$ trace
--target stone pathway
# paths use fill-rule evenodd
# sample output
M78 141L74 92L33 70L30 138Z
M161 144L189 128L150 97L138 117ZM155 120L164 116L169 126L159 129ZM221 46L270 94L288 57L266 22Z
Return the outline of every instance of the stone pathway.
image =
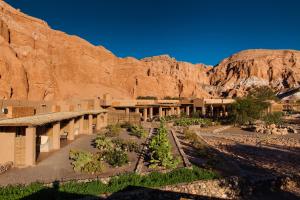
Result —
M21 184L26 184L37 181L44 182L52 182L56 180L64 180L82 178L82 179L91 177L91 175L79 173L75 173L72 168L70 164L69 155L69 151L72 149L84 150L94 152L97 150L90 145L92 141L97 135L82 135L74 141L66 146L57 151L53 153L33 167L22 168L20 169L14 168L10 170L5 173L0 175L0 185L16 184L20 183Z

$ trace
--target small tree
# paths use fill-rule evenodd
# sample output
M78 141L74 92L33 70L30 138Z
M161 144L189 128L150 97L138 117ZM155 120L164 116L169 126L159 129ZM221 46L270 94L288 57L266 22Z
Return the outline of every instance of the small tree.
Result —
M253 121L261 118L264 112L268 107L269 103L256 99L253 98L248 96L249 97L242 98L238 98L234 104L232 104L231 108L232 112L231 113L231 118L234 123L243 124L245 124L253 122Z
M266 86L261 86L263 87L258 87L251 90L249 92L247 96L243 98L238 98L234 104L232 104L231 109L232 110L231 115L231 120L235 123L241 124L245 124L253 122L255 120L259 119L263 119L264 121L265 112L270 105L271 104L267 101L270 100L276 100L278 99L275 94L270 88ZM278 117L277 114L276 117Z
M257 87L252 89L252 90L249 91L248 96L261 101L273 100L277 101L278 99L275 93L272 89L267 86L260 86L262 87Z

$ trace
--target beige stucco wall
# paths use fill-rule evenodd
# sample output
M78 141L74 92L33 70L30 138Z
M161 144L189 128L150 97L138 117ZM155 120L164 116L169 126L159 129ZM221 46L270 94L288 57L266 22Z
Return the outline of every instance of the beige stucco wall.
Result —
M0 150L0 164L6 163L6 162L10 161L14 162L15 146L15 133L0 133L0 143L1 141Z

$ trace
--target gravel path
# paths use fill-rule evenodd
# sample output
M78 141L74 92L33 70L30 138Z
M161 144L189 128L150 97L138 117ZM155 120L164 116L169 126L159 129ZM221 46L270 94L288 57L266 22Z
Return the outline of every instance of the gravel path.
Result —
M223 153L229 158L238 163L243 171L243 174L260 173L264 175L268 174L288 175L300 177L300 147L299 149L300 141L299 134L290 134L286 136L267 136L263 134L258 134L251 132L241 130L238 128L232 128L218 134L198 132L198 135L204 139L209 145Z

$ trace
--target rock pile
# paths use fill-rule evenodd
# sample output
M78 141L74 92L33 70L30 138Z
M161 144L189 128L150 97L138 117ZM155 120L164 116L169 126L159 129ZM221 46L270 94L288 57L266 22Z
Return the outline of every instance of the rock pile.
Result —
M246 128L259 133L271 135L286 135L290 133L297 133L297 131L294 127L290 126L279 125L273 124L267 125L263 123L257 123L259 124L250 125Z

